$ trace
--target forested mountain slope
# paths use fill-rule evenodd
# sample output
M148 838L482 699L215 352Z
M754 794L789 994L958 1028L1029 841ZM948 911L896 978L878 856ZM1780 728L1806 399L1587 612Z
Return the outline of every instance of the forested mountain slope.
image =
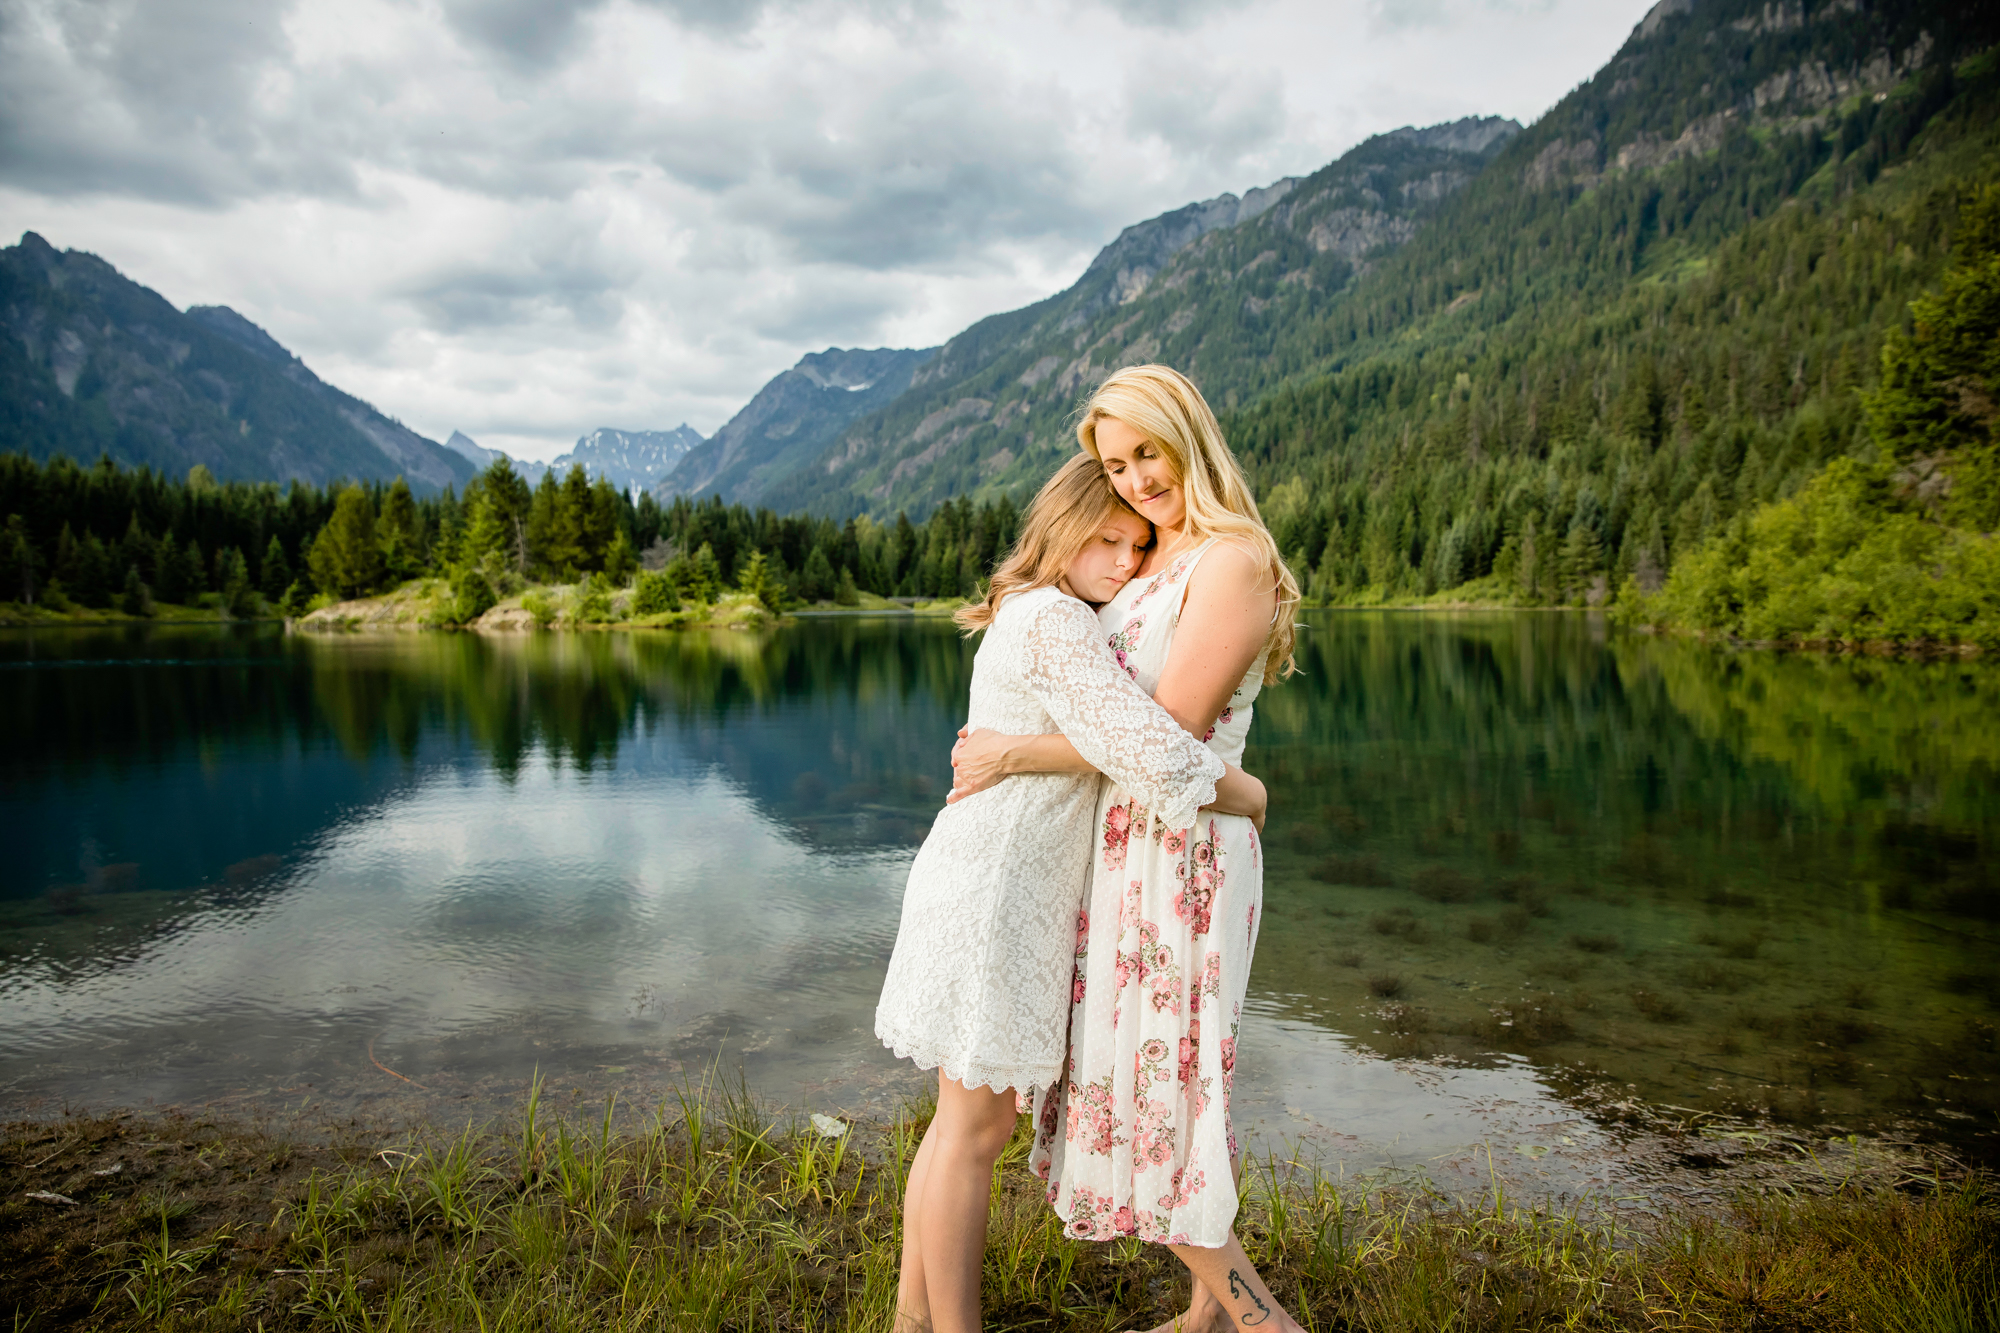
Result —
M1311 176L1188 206L1129 228L1099 254L1074 286L1042 302L981 321L949 341L912 379L909 392L857 422L825 457L770 488L762 500L776 508L810 507L820 512L926 512L944 497L1030 491L1066 449L1064 425L1079 395L1115 366L1165 359L1244 398L1267 385L1282 332L1416 232L1421 220L1481 169L1488 155L1520 130L1513 121L1486 118L1377 136Z
M911 385L913 375L933 356L935 349L831 349L806 355L793 367L776 376L710 438L691 449L672 471L653 486L653 494L663 501L675 496L715 496L733 502L796 509L805 505L774 503L771 490L819 455L856 418L898 398Z
M1870 449L1856 390L1872 383L1883 336L1943 265L1961 195L2000 170L2000 85L1989 48L2000 26L1990 8L1950 2L1884 6L1667 0L1642 23L1616 59L1509 147L1417 237L1330 310L1287 340L1285 369L1322 364L1226 423L1266 502L1266 515L1312 594L1331 601L1422 594L1491 576L1490 591L1531 601L1597 600L1629 574L1651 588L1672 560L1747 507L1797 489L1831 457Z
M1750 506L1795 491L1830 457L1871 448L1855 391L1872 383L1883 337L1942 268L1960 195L1996 173L1994 126L2000 118L1991 57L2000 11L1961 0L1865 5L1856 0L1665 0L1637 28L1615 58L1529 130L1491 144L1460 143L1464 186L1406 135L1372 141L1293 189L1279 205L1171 255L1144 286L1064 329L1055 309L1069 296L993 318L946 344L933 387L919 380L903 399L855 425L819 466L767 502L921 514L942 495L1023 493L1074 445L1065 428L1087 390L1114 366L1156 358L1188 369L1222 412L1276 533L1313 597L1329 601L1407 598L1482 580L1476 593L1532 602L1599 600L1631 575L1654 587L1676 557ZM1362 191L1429 206L1372 220L1375 241L1321 247L1337 223L1364 216ZM1325 212L1300 227L1304 202L1326 188ZM1464 148L1484 148L1491 160L1464 165Z
M87 463L102 455L180 476L199 463L220 479L328 481L340 477L386 480L402 474L419 493L462 484L475 474L471 463L322 381L264 331L227 307L195 307L185 313L92 254L57 251L32 231L0 256L0 449L44 459L60 453Z

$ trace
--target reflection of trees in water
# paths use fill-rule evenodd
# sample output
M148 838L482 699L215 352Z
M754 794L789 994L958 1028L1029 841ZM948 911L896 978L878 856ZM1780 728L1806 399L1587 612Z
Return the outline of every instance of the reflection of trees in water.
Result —
M1999 671L1990 666L1839 660L1724 652L1689 641L1606 636L1582 616L1316 614L1301 644L1302 677L1264 695L1246 762L1272 785L1268 921L1285 924L1259 946L1265 985L1333 1013L1395 1055L1511 1050L1604 1068L1650 1097L1685 1102L1718 1073L1737 1075L1723 1093L1798 1119L2000 1112L2000 1062L1991 1010L2000 1005L1989 923L2000 903L1991 864L2000 807Z
M1276 841L1310 851L1343 836L1502 861L1536 830L1571 848L1572 873L1711 887L1745 873L1810 888L1973 861L1989 862L2000 797L2000 671L1989 665L1832 660L1763 653L1728 654L1689 641L1604 635L1583 617L1319 615L1301 642L1303 678L1269 691L1259 703L1248 763L1271 780ZM1825 837L1829 825L1852 827L1855 837Z
M613 764L623 739L670 726L692 755L736 779L765 808L819 843L905 843L920 836L941 797L951 733L962 718L972 650L947 624L927 621L842 619L801 623L762 635L734 632L653 634L411 635L379 640L315 639L298 646L310 664L317 719L357 758L386 744L408 758L424 734L440 731L469 742L511 781L530 752L585 773Z

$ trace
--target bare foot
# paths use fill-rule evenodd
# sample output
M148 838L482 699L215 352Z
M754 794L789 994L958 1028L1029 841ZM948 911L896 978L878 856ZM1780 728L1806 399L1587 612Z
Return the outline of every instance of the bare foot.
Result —
M1153 1329L1147 1333L1233 1333L1233 1326L1225 1308L1204 1290L1197 1290L1193 1304L1188 1311Z

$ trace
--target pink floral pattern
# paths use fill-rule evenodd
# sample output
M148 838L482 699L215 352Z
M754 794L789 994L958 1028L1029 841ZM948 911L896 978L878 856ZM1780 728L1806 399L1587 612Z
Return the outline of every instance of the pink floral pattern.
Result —
M1107 870L1121 869L1125 862L1131 824L1137 812L1136 802L1111 807L1104 815L1102 845L1102 865Z
M1231 1160L1238 1146L1230 1111L1242 1007L1254 948L1262 890L1261 853L1248 819L1207 813L1176 829L1119 790L1099 800L1101 826L1072 995L1067 1074L1041 1093L1031 1160L1069 1237L1098 1240L1120 1237L1211 1246L1226 1243L1238 1206ZM1201 553L1180 556L1163 574L1126 589L1100 612L1100 625L1142 688L1156 690L1179 617L1179 598ZM1208 744L1223 759L1239 762L1261 676L1252 672L1218 718ZM1148 600L1158 601L1144 618L1135 613Z
M1137 671L1129 662L1130 655L1136 650L1145 626L1145 617L1138 616L1131 619L1116 633L1109 636L1108 643L1119 666L1137 680Z

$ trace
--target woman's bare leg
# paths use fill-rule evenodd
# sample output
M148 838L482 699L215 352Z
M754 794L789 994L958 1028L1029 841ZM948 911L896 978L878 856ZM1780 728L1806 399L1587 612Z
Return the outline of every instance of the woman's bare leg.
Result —
M1016 1116L1013 1090L971 1089L940 1075L938 1108L913 1164L906 1198L903 1267L899 1283L897 1324L904 1331L927 1326L936 1333L978 1333L980 1326L980 1283L993 1169L1013 1132Z
M1222 1333L1226 1330L1251 1330L1255 1333L1300 1333L1300 1326L1273 1296L1245 1254L1238 1238L1232 1233L1226 1245L1217 1248L1177 1245L1171 1247L1194 1277L1193 1300L1188 1314L1164 1327L1178 1327L1184 1333Z

